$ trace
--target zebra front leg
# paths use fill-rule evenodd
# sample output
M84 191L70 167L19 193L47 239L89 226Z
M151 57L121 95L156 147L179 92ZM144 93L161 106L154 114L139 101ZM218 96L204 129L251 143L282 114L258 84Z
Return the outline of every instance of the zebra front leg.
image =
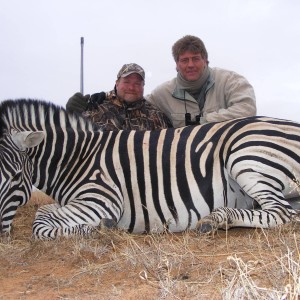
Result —
M58 203L45 205L39 208L36 214L33 226L33 234L34 238L45 240L49 240L54 239L60 236L65 236L65 237L77 235L89 237L96 233L99 228L110 228L115 227L117 223L115 219L107 215L107 211L102 211L97 204L86 201L78 202L74 201L64 206L60 206Z

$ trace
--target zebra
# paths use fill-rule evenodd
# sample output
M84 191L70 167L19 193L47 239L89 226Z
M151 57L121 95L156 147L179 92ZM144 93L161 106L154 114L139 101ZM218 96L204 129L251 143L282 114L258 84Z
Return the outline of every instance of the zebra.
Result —
M22 131L18 132L14 130L7 131L2 128L0 130L0 232L2 236L9 236L11 229L12 220L16 212L18 206L26 204L30 197L32 188L32 162L27 154L27 149L34 147L41 143L44 137L43 132Z
M252 117L236 119L218 123L150 131L100 131L89 121L75 114L68 114L64 108L45 101L26 99L8 100L0 104L0 126L8 131L44 131L44 139L38 146L27 149L27 154L32 162L33 171L32 184L37 188L53 198L55 202L38 208L33 225L33 236L38 239L54 239L61 236L82 235L91 235L99 226L116 227L132 233L163 232L161 231L179 232L196 229L202 232L213 232L219 228L228 229L232 227L248 227L271 228L291 221L296 213L287 200L298 195L295 184L300 176L300 124L291 121L265 117ZM249 203L245 209L241 203ZM258 206L254 209L255 202Z

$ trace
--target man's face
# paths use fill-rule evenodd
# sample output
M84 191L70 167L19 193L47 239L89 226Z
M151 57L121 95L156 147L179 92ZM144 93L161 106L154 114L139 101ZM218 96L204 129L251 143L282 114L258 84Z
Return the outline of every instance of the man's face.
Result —
M180 55L178 60L176 64L177 70L179 72L180 72L183 78L188 81L195 81L199 79L202 75L204 70L207 65L207 60L202 58L201 54L199 53L195 53L188 51L187 51Z
M143 97L144 87L144 81L140 75L136 73L134 73L124 77L120 77L116 82L116 88L118 97L126 102L131 103L141 99Z

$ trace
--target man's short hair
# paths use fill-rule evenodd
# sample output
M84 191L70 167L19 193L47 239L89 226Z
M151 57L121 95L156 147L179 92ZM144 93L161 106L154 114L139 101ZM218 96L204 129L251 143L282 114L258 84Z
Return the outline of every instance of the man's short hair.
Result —
M195 36L189 35L187 35L176 41L172 47L172 52L175 62L178 62L179 56L185 52L188 51L195 53L200 53L203 59L209 60L208 59L208 54L204 44L202 40L199 38Z

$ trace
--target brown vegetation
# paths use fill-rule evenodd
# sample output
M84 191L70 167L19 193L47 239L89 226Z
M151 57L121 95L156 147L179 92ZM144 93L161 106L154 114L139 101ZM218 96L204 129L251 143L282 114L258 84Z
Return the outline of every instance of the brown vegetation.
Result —
M269 230L247 229L232 229L228 232L220 231L213 237L198 235L194 232L175 234L168 233L145 235L133 235L116 230L102 231L97 238L79 238L61 239L54 241L36 241L31 238L31 225L38 206L49 201L41 192L35 192L27 205L19 209L14 221L14 229L9 240L0 240L0 299L154 299L298 299L300 292L300 253L298 248L300 244L299 223L295 222L278 228Z

